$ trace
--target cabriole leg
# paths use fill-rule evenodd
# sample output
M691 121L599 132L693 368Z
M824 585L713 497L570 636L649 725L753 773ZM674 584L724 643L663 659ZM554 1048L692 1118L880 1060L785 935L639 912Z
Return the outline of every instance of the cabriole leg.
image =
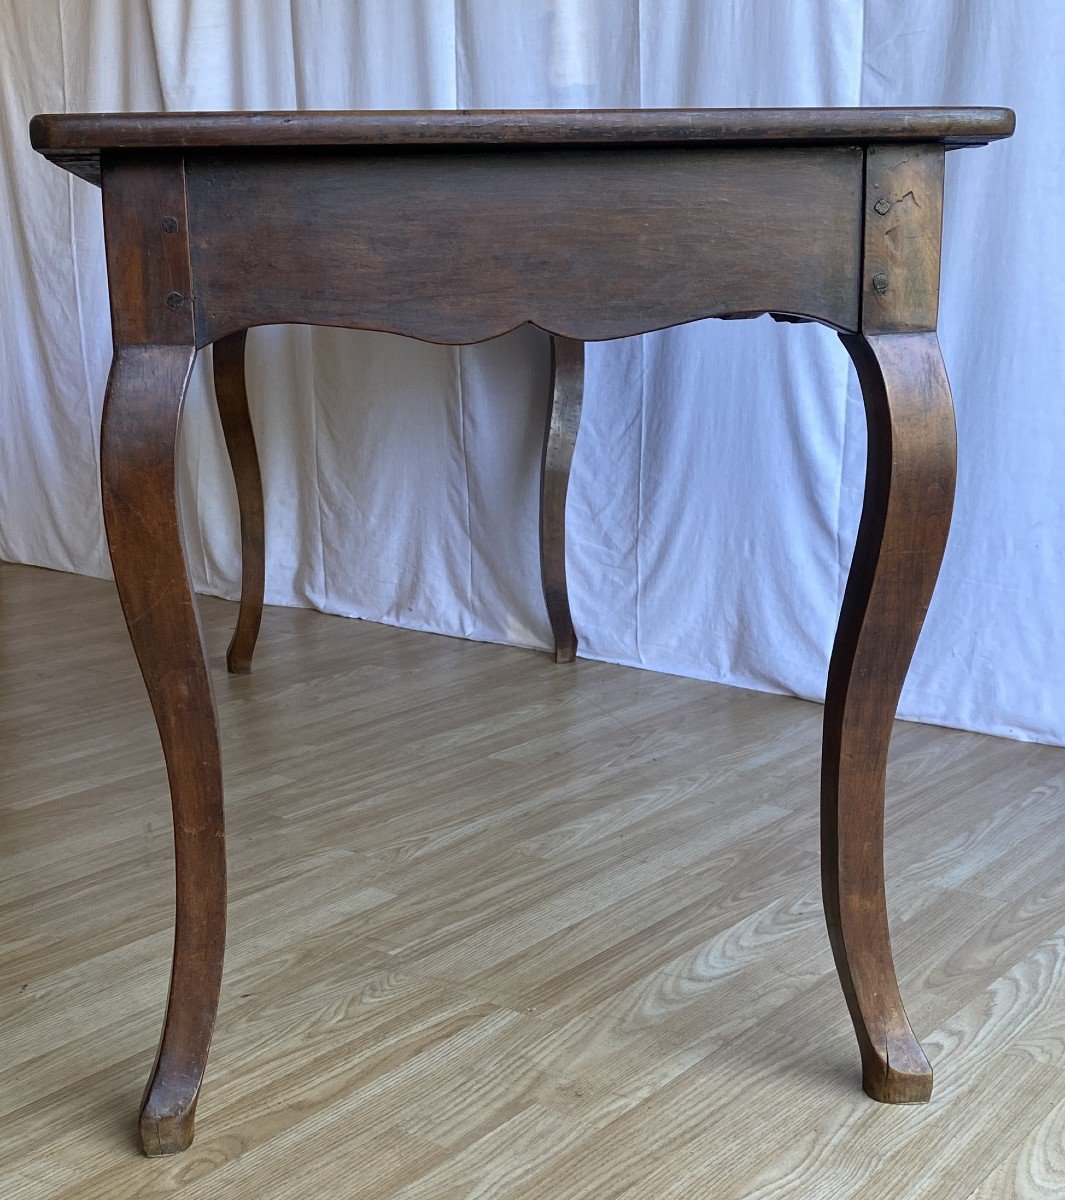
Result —
M542 584L549 619L554 636L556 661L563 664L574 661L578 646L570 612L566 572L565 514L570 472L582 409L584 378L584 342L553 335L551 397L548 412L542 458L540 504L540 547Z
M189 1146L193 1136L195 1109L214 1027L223 965L226 907L226 872L221 767L216 711L194 596L189 582L176 502L175 451L179 416L195 351L184 344L116 347L104 408L101 453L103 504L108 543L125 618L158 725L171 790L176 868L176 923L170 992L158 1054L144 1094L139 1121L144 1151L150 1155L172 1154Z
M215 391L222 428L236 487L239 514L242 564L242 586L237 623L226 656L229 673L245 674L249 672L262 617L265 576L265 548L264 505L260 470L246 392L245 361L246 330L219 340L212 349Z
M887 1102L921 1102L930 1098L932 1070L908 1022L899 991L890 944L884 885L883 842L885 783L889 741L898 700L937 577L946 542L954 495L956 448L952 400L936 334L840 335L857 369L866 406L869 448L863 512L830 665L825 712L822 784L822 874L826 916L835 959L861 1049L864 1089L875 1099Z

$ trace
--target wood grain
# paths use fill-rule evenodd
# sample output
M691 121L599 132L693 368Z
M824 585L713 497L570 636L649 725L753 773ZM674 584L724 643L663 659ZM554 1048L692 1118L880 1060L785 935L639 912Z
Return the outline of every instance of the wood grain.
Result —
M218 732L177 520L173 459L182 400L195 347L221 341L217 375L227 442L246 495L242 526L251 585L228 661L246 668L261 605L263 504L243 378L243 331L258 324L296 322L378 329L446 343L474 342L531 322L556 336L554 393L544 455L544 587L555 633L567 654L576 648L565 588L564 509L584 341L625 336L708 316L810 318L838 328L858 370L870 428L867 484L862 521L830 666L822 768L822 879L832 949L861 1048L864 1086L878 1100L927 1100L932 1074L902 1006L888 934L883 848L887 755L894 711L942 559L953 494L955 449L951 400L936 336L943 147L964 117L910 113L837 115L813 138L804 118L733 117L741 144L731 147L719 118L692 120L707 136L694 144L642 145L640 114L590 119L604 137L591 148L575 143L560 118L528 117L552 144L487 149L478 144L486 129L505 139L521 126L513 116L464 117L469 143L427 152L417 140L434 129L432 114L408 114L375 127L391 139L368 150L318 145L313 118L261 127L247 115L133 122L152 143L139 151L124 144L130 121L88 118L100 141L115 357L105 410L103 476L109 545L129 628L155 711L171 783L178 872L174 973L160 1051L142 1112L141 1134L149 1154L187 1148L218 1000L226 903ZM394 805L390 838L367 853L428 861L423 895L447 879L451 890L445 930L426 937L434 912L402 899L375 920L374 897L393 894L391 869L353 895L371 945L432 978L504 997L508 962L546 936L556 938L648 882L647 858L615 847L609 884L601 878L603 851L580 846L558 866L550 892L532 905L503 902L482 926L479 896L453 881L496 869L512 891L534 871L464 844L439 877L429 849L410 838ZM810 897L764 898L747 919L694 952L661 937L658 961L621 995L599 993L582 1016L613 1016L626 1033L690 1011L703 989L728 992L748 946L802 938L812 923ZM627 757L663 737L655 728L635 745L573 742L569 706L539 706L539 755L504 745L499 757L593 773L605 752ZM657 868L697 872L700 844L689 829L671 826L660 833ZM351 788L395 750L375 747L364 728L358 769L344 772ZM721 1044L751 1036L749 1013L741 1010L713 1029ZM513 724L485 693L478 739ZM421 747L405 737L405 756L446 753L457 735L444 730ZM777 993L798 1005L805 976L796 957ZM212 149L201 140L211 130L248 135L240 146ZM600 1099L584 1115L597 1130L616 1107ZM761 825L774 805L745 805L742 821ZM467 1188L451 1162L432 1186ZM370 126L349 114L334 115L333 132ZM1011 122L1001 113L969 124L969 132ZM183 127L188 149L170 148L165 130ZM788 133L787 144L762 145L769 127ZM677 974L694 982L679 999L672 994ZM527 839L554 854L542 828ZM374 806L389 803L388 771ZM827 145L845 128L852 139Z
M14 1200L146 1200L306 1194L435 1199L476 1189L517 1200L600 1196L780 1200L1046 1200L1060 1191L1061 1098L1065 1093L1065 922L1061 919L1065 750L898 722L893 736L887 833L899 975L939 1078L931 1105L890 1109L866 1101L853 1074L853 1041L816 905L819 705L582 660L579 672L557 670L541 655L280 608L263 610L271 652L255 668L256 703L223 663L237 605L203 597L204 636L215 673L227 770L231 953L197 1141L179 1157L145 1161L135 1152L128 1122L154 1049L173 924L167 779L112 584L32 568L1 566L6 679L0 703L4 838L0 842L0 1039L0 1192ZM561 755L544 756L543 715L565 710ZM535 928L561 887L568 892L552 927Z
M842 338L855 364L865 401L868 431L866 484L862 515L830 665L826 699L822 784L822 869L826 915L834 954L862 1053L864 1089L876 1099L915 1102L929 1099L933 1072L906 1018L893 966L884 888L883 831L888 747L895 710L937 578L950 524L956 472L956 439L951 396L935 333Z
M101 458L104 515L111 559L126 621L157 721L171 787L177 888L172 981L159 1049L139 1112L141 1137L147 1155L173 1153L191 1144L198 1096L215 1021L225 941L226 877L222 783L215 707L194 598L189 585L177 507L175 459L179 415L194 355L192 346L117 346L104 405Z
M920 144L902 148L881 145L867 148L862 289L862 330L869 333L934 331L937 327L943 206L944 153L941 145Z
M935 140L951 147L984 143L1012 135L1016 118L1010 109L969 107L909 108L675 109L387 111L42 114L31 119L31 144L56 163L93 182L98 182L100 149L184 149L250 146L523 146L603 144L737 144L795 142L860 144L878 142Z
M237 623L226 655L227 667L232 674L248 674L260 626L265 586L265 520L262 482L247 394L245 375L246 331L240 331L214 344L212 350L214 389L224 438L234 478L240 523L241 569L241 592Z
M560 664L575 661L578 642L570 611L566 570L566 505L570 475L583 404L584 382L584 345L579 342L554 336L551 357L551 391L545 428L540 479L540 558L543 593L555 644L555 658Z
M234 151L189 157L187 170L199 345L254 325L294 322L376 329L443 343L467 343L494 337L527 322L568 338L590 340L624 336L709 316L785 312L810 316L842 329L857 330L864 152L858 147L723 150L696 148L563 149L431 152L351 155L335 151Z
M103 164L104 189L103 214L109 285L113 344L189 345L193 306L184 164L180 156L160 152L129 156L106 154Z
M148 1155L176 1153L191 1144L197 1103L216 1016L224 952L227 894L222 782L217 717L195 601L189 580L176 493L176 459L179 422L195 352L184 164L179 157L150 154L135 160L107 157L104 168L104 222L112 312L114 352L103 408L100 454L104 520L110 556L126 622L156 720L171 789L176 877L176 904L171 986L157 1055L141 1104L139 1123L142 1146Z

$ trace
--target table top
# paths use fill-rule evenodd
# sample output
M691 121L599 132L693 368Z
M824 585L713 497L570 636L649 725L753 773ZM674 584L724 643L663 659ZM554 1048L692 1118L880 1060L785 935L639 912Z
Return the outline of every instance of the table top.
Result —
M42 114L31 119L31 145L55 163L95 182L99 179L100 150L128 150L329 147L483 147L691 145L716 146L934 141L952 147L982 144L1012 135L1016 118L1010 109L994 107L903 107L897 108L652 109L549 110L315 111Z

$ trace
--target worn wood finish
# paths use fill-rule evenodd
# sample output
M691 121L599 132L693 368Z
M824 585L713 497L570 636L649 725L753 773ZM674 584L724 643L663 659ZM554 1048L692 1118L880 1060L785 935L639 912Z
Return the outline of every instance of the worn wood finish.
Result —
M175 495L175 455L178 419L194 354L190 346L117 346L105 401L101 456L104 514L111 559L125 617L157 721L167 767L173 807L176 872L176 918L171 986L158 1054L141 1104L140 1129L144 1151L150 1155L174 1153L192 1141L196 1104L215 1022L225 941L226 883L222 784L216 715L194 598L188 581Z
M567 585L565 519L569 479L583 403L584 377L584 345L578 341L556 337L552 341L551 374L551 394L547 416L541 467L540 498L540 555L543 592L554 639L556 663L569 663L575 660L578 642L571 618Z
M822 872L826 915L835 958L861 1048L864 1089L877 1100L918 1103L929 1098L933 1072L906 1018L895 975L888 929L883 866L883 826L888 749L895 709L940 568L949 528L955 485L956 445L952 399L935 333L842 337L859 375L867 414L868 444L866 489L860 526L831 661L826 699L822 779Z
M182 162L172 156L150 155L128 160L108 157L104 165L104 220L115 351L104 404L101 440L101 475L104 516L110 555L126 621L157 722L169 779L173 812L176 877L176 911L171 986L158 1053L143 1098L139 1121L142 1146L148 1155L170 1154L186 1148L192 1141L196 1106L215 1022L225 945L226 873L221 765L216 713L195 602L188 575L177 504L175 459L179 418L194 357L188 241Z
M250 325L296 322L369 328L452 344L488 339L526 323L578 340L611 339L710 316L777 311L810 316L840 329L858 329L857 276L861 254L862 152L852 147L794 149L651 149L545 149L537 152L483 151L352 157L335 151L206 154L188 159L188 191L200 345Z
M117 346L142 344L190 346L193 342L192 288L185 192L185 174L181 157L155 152L130 156L106 155L103 164L103 209L113 343Z
M227 667L231 674L245 674L249 672L261 621L265 584L265 522L262 483L253 427L248 403L245 374L246 331L241 331L215 343L212 350L215 393L225 442L233 473L238 502L241 552L241 591L238 619L226 655Z
M1015 115L1009 109L980 107L920 108L868 108L561 110L515 110L66 114L43 114L32 118L30 132L32 145L55 163L93 182L99 182L99 149L200 149L257 147L350 147L626 145L740 145L799 142L855 145L929 140L951 147L980 144L1012 135Z
M257 324L293 321L382 329L452 344L480 340L529 321L557 335L553 406L544 454L545 590L557 638L575 640L563 611L565 477L576 427L581 341L636 333L708 315L814 318L839 329L858 370L870 425L866 497L830 669L822 767L823 889L833 952L860 1044L866 1091L886 1102L926 1099L932 1074L903 1010L889 943L883 861L885 770L894 712L939 567L950 517L955 457L951 401L936 336L943 147L1009 134L1013 116L1005 110L862 110L827 118L778 111L768 116L607 114L587 118L477 114L338 115L335 121L289 115L39 119L35 144L52 155L100 153L116 356L105 414L104 484L109 538L127 618L158 721L171 781L178 855L177 939L171 1000L142 1121L145 1148L159 1154L187 1146L214 1018L224 936L225 892L218 740L207 673L181 548L173 490L173 450L181 399L195 347L221 340L222 408L247 409L239 368L243 330ZM569 925L589 894L580 878L544 919ZM493 992L509 995L510 933L486 968ZM527 762L567 761L555 729ZM431 949L426 958L429 975L451 960ZM579 769L585 769L595 739L582 739ZM628 742L608 739L601 753L613 758ZM692 839L683 837L672 861L683 861ZM251 442L246 423L229 441ZM450 862L441 880L462 878ZM572 705L552 708L565 723ZM165 149L181 136L188 149Z
M869 333L933 331L937 327L943 202L944 152L941 145L923 144L901 148L889 146L870 147L867 153L862 288L862 331Z

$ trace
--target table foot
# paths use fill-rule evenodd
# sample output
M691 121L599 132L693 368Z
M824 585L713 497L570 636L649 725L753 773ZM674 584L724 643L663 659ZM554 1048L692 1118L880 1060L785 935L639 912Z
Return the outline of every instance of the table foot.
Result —
M863 1060L863 1090L873 1099L881 1103L904 1104L926 1104L931 1096L933 1081L932 1067L908 1024L904 1030L899 1030L884 1041L884 1058L871 1055ZM906 1054L905 1064L887 1060L887 1054Z
M566 572L565 514L570 472L583 404L584 374L584 342L553 335L551 396L548 410L542 458L540 501L540 552L542 585L549 619L554 636L556 663L570 663L575 660L578 641L571 619Z
M139 1134L143 1151L147 1157L162 1157L179 1153L191 1146L194 1136L194 1107L190 1111L179 1113L165 1113L157 1116L146 1108L141 1113L139 1121Z
M893 1103L926 1101L931 1093L932 1070L906 1018L891 952L884 884L883 845L886 766L892 725L900 693L935 584L947 538L954 493L956 449L952 400L936 334L920 333L840 336L857 369L866 408L869 446L864 506L830 666L825 711L822 783L822 877L826 916L834 957L861 1049L864 1089L874 1099Z
M265 547L264 504L260 470L247 396L245 373L246 331L239 331L216 342L212 350L215 391L223 433L235 481L240 522L242 566L242 584L237 623L226 656L228 672L235 674L249 674L262 616L265 578Z
M214 1028L223 963L226 909L226 871L220 752L215 706L193 591L190 587L176 501L175 454L179 416L195 352L191 345L116 346L104 407L101 446L102 491L107 538L124 615L157 722L171 790L176 874L176 920L170 992L158 1053L142 1102L140 1125L145 1152L152 1155L177 1152L191 1142L196 1104Z

